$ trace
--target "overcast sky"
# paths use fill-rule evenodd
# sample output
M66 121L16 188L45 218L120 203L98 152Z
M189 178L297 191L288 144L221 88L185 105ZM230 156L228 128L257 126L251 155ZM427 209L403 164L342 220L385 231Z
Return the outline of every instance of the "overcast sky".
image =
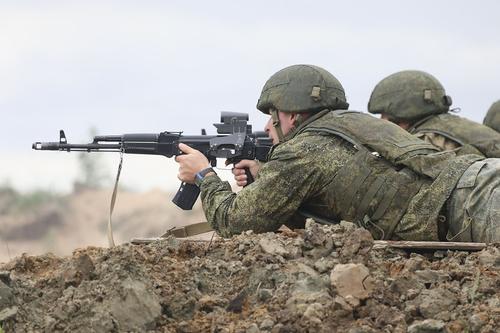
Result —
M262 86L273 73L289 65L303 63L318 65L330 71L343 84L352 109L365 111L372 88L384 77L400 70L415 69L428 71L440 80L463 116L480 122L491 103L500 98L500 6L497 1L305 1L43 1L4 1L0 1L0 183L7 181L22 189L49 186L54 189L68 189L78 172L75 158L65 153L31 151L31 142L58 140L58 129L65 129L69 142L89 141L89 127L95 126L100 134L184 130L186 134L197 134L202 127L213 133L211 124L218 121L220 110L248 112L256 130L261 128L267 119L254 108ZM126 158L123 181L138 189L175 186L175 163L159 158ZM107 158L106 166L112 174L117 160L117 156Z

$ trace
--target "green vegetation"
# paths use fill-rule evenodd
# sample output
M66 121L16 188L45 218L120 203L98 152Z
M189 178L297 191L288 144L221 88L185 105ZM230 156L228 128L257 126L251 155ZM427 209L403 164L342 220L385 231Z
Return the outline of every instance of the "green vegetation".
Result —
M21 211L30 210L52 201L56 201L62 198L62 195L53 192L48 190L35 190L30 192L24 193L19 192L11 186L6 184L0 186L0 215L4 215L12 213L16 213Z

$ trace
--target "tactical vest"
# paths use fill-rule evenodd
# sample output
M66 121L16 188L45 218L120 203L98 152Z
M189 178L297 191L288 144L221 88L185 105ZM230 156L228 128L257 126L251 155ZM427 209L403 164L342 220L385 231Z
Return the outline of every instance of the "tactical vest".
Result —
M500 133L486 126L452 114L444 113L445 114L433 115L425 118L419 121L411 127L408 131L413 134L420 133L435 133L454 141L463 146L469 145L477 149L476 153L479 153L487 157L500 157Z
M343 110L323 111L307 120L293 135L307 132L326 133L340 137L351 143L358 151L337 173L331 183L326 185L337 200L334 204L337 216L343 219L353 221L369 229L376 238L387 239L392 238L398 223L405 223L408 229L416 228L414 240L438 239L437 222L441 209L450 195L459 179L468 166L481 157L473 155L455 156L454 152L439 152L437 148L417 138L393 124L359 112Z

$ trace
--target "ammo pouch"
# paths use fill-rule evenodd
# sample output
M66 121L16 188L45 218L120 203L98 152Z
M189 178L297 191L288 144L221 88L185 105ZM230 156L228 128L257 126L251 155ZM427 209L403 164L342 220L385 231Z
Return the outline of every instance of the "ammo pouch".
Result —
M330 185L335 192L343 195L337 199L336 207L339 211L347 212L343 218L352 220L361 226L367 229L378 239L390 239L401 218L405 213L412 198L419 190L424 180L417 176L413 171L406 167L398 169L390 163L367 150L363 149L356 153L346 165L340 169Z

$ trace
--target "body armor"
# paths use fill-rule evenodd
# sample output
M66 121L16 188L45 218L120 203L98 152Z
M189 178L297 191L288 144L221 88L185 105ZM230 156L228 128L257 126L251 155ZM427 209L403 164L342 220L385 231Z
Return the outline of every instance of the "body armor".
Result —
M396 125L381 121L359 112L340 110L335 111L323 111L307 120L297 133L314 132L338 136L353 144L358 151L327 185L335 215L342 219L354 221L371 231L376 238L392 238L396 229L407 229L410 235L413 229L418 230L415 240L439 239L437 223L440 212L462 174L473 162L481 158L474 155L455 156L454 152L440 152L433 146L402 130Z

